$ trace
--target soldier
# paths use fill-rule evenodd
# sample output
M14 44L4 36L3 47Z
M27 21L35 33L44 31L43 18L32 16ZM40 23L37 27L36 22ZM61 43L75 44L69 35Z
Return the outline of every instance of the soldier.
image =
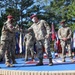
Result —
M50 49L50 28L48 24L45 20L39 20L37 16L37 14L36 16L35 14L31 16L31 18L33 22L32 26L27 30L29 31L33 30L34 34L35 34L36 44L37 50L39 61L36 65L36 66L43 65L43 45L45 47L45 51L48 56L49 60L49 64L50 66L53 65L51 52Z
M26 34L24 38L25 42L26 51L25 52L25 60L28 61L28 56L30 53L33 61L34 59L34 45L35 41L33 32L30 32Z
M62 27L58 30L58 36L60 40L62 49L62 62L65 62L66 52L66 47L67 47L69 54L70 57L72 62L74 62L72 55L71 46L71 41L72 33L71 28L65 25L65 20L62 20L60 23Z
M0 56L4 57L5 55L5 63L7 67L12 67L13 66L10 61L12 61L12 63L13 63L17 62L15 60L15 35L14 37L15 33L15 29L13 25L13 17L10 15L7 16L7 20L4 24L2 30L1 39L1 43Z

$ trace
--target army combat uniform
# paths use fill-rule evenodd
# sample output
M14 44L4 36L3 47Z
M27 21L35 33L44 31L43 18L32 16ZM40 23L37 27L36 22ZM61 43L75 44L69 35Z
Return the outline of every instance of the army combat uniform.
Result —
M26 34L24 38L25 42L25 48L26 46L25 55L25 59L27 62L29 54L31 54L32 60L34 59L34 43L35 41L33 33L30 32Z
M43 20L39 20L37 23L33 23L33 25L27 30L30 30L28 31L33 30L34 34L35 34L36 42L37 51L39 60L39 63L36 65L43 65L43 49L42 51L44 45L45 48L45 51L48 56L49 60L49 65L52 65L52 57L50 49L50 43L49 39L51 38L46 38L46 35L50 35L50 28L47 22Z
M15 29L13 25L8 21L6 21L4 25L3 25L1 37L1 43L0 56L4 56L3 57L5 56L5 62L6 66L13 66L9 63L12 63L10 62L11 60L13 64L14 62L15 64Z
M60 40L62 49L62 61L65 62L66 52L66 47L67 47L69 54L69 55L72 61L73 56L72 58L72 56L71 43L72 32L70 28L71 27L64 26L66 27L61 27L58 31L58 36ZM67 38L67 40L65 41L61 38Z

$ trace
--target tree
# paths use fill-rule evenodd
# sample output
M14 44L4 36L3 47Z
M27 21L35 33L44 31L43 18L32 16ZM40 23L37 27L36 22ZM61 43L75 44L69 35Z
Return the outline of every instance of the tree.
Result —
M17 22L18 23L21 25L24 23L28 23L27 22L29 18L28 17L27 10L30 6L31 8L31 5L34 3L33 0L28 1L30 0L3 0L1 4L1 6L5 9L3 11L5 12L1 14L3 15L1 16L6 15L7 17L8 14L12 14Z

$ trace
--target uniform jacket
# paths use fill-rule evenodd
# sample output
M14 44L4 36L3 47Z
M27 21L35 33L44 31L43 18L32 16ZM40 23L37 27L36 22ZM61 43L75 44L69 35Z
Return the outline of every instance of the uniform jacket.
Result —
M33 29L35 36L36 40L40 40L45 39L45 36L50 34L50 28L47 22L43 20L39 20L39 22L37 23L33 23L33 25L27 30L32 30Z
M72 35L72 32L70 27L61 27L58 31L58 36L61 41L62 39L63 38L71 39Z

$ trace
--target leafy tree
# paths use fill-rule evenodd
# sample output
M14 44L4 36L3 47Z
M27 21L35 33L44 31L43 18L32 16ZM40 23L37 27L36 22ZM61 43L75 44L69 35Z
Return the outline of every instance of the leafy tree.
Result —
M27 10L30 6L31 7L32 4L34 3L33 0L28 1L30 0L3 0L1 4L2 7L6 9L4 11L6 12L1 14L3 15L1 16L6 15L7 17L8 14L12 14L17 22L18 23L22 25L23 23L27 23L27 22L29 18L28 17Z
M3 23L1 17L0 19L0 33L2 29ZM0 34L1 37L1 32Z
M59 22L63 19L65 19L67 24L69 24L70 27L71 25L71 29L72 27L74 31L74 19L72 18L75 18L75 0L2 0L2 3L0 3L0 7L2 8L5 8L5 10L3 9L2 12L2 19L3 17L5 21L6 17L5 19L4 17L11 13L14 17L16 21L16 23L20 24L21 25L30 26L32 23L30 19L30 16L34 13L36 13L41 20L42 18L48 22L50 25L53 21L57 29L59 25Z
M72 30L74 30L75 19L73 20L73 18L75 18L75 0L53 0L53 1L51 1L50 5L49 4L45 6L45 11L46 11L48 17L50 17L51 19L48 18L47 20L49 20L49 21L54 21L54 23L56 24L56 29L58 27L59 23L62 19L66 20L66 23L72 28ZM43 0L45 2L45 0ZM46 0L47 1L47 0Z

